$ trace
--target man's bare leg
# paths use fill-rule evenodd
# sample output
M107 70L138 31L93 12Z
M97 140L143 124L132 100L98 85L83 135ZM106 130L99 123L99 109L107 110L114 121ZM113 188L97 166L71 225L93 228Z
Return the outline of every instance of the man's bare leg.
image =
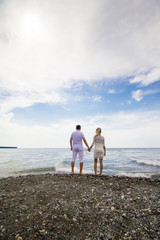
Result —
M100 163L100 174L102 177L103 164L103 159L99 159Z
M82 175L83 166L83 162L80 162L80 174Z
M74 162L72 160L71 163L72 174L74 174Z
M97 173L97 159L94 159L94 166L95 176Z

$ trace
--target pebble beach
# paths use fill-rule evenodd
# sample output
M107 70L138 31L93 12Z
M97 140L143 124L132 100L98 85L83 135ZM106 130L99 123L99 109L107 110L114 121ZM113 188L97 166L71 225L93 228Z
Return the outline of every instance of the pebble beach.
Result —
M43 174L39 175L33 175L4 178L0 179L0 240L25 240L40 239L79 240L77 239L90 240L99 239L103 240L124 239L147 240L151 239L158 240L160 237L160 180L147 178L140 178L122 177L105 175L101 177L87 174L82 175L76 174L72 175L68 174Z

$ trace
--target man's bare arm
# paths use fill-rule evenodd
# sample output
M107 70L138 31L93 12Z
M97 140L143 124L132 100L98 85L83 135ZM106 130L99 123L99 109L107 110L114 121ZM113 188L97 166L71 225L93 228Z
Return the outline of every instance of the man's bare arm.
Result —
M89 146L85 138L83 138L83 140L88 149L89 152L90 150Z
M72 145L72 138L70 138L70 144L71 152L73 148Z

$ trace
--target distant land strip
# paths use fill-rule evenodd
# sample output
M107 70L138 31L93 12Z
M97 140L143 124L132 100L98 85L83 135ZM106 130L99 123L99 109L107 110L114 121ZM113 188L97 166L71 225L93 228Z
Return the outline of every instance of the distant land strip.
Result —
M16 147L12 147L4 146L0 146L0 148L18 148Z

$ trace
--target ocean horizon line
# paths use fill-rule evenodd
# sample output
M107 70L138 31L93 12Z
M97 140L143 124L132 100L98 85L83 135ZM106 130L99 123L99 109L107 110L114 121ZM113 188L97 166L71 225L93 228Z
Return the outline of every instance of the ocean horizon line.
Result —
M0 148L11 148L26 149L70 149L70 147L14 147L0 146ZM160 149L160 147L105 147L108 149ZM84 149L87 149L85 146Z

